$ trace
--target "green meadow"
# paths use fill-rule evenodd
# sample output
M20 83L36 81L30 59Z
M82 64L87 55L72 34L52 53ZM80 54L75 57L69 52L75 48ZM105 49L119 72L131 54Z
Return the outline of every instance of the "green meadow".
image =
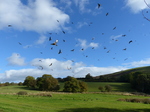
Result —
M117 101L118 99L125 98L150 98L147 96L141 96L131 95L125 94L127 90L134 91L128 88L129 85L126 83L108 83L88 82L89 90L87 93L74 93L54 92L50 92L51 95L52 93L52 97L41 96L35 95L42 92L42 91L31 90L23 86L17 86L19 85L11 86L6 86L0 87L0 112L150 112L150 104L136 103L129 102ZM108 84L112 86L113 88L113 92L103 93L105 92L99 92L97 88L100 85L105 85ZM18 92L20 91L27 91L29 95L21 95L19 96L15 94ZM121 91L123 92L119 92L119 90Z

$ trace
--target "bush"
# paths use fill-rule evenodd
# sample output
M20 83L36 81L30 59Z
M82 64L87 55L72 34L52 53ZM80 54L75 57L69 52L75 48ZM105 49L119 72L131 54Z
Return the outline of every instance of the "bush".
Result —
M109 85L106 85L105 87L105 91L110 92L112 89L113 88Z
M58 80L53 77L52 75L45 74L41 77L38 77L36 80L36 85L39 90L46 91L57 91L61 88L60 87L58 83Z
M124 101L128 102L139 103L150 104L150 99L145 99L133 98L129 98L131 99L127 98L125 99L119 99L116 101Z
M16 94L19 95L26 95L29 94L25 91L20 91Z
M40 94L36 94L36 96L43 96L47 97L51 97L53 96L49 93L38 93Z
M86 92L87 90L87 84L85 82L77 80L77 79L73 77L69 77L68 79L69 80L64 83L64 87L63 91L66 92Z
M104 87L103 86L99 86L98 90L99 89L102 93L104 91Z

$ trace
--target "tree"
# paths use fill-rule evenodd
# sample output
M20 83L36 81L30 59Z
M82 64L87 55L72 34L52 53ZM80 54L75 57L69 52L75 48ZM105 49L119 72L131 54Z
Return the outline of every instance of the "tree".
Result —
M93 81L93 78L89 72L85 77L85 80L88 81Z
M103 86L99 86L98 90L99 89L102 93L104 91L104 87Z
M23 84L24 85L26 85L28 87L35 88L36 86L36 82L35 78L31 76L27 76L24 81Z
M86 83L82 81L78 81L77 79L73 77L69 77L69 80L64 83L64 87L63 91L66 92L83 92L87 91L87 87Z
M36 81L37 81L37 86L39 90L46 91L58 91L59 89L58 80L53 77L52 76L52 75L45 74L41 77L38 77Z
M81 92L86 92L88 89L88 87L86 83L82 81L79 81L80 91Z
M105 85L105 91L109 92L113 89L112 88L110 85Z

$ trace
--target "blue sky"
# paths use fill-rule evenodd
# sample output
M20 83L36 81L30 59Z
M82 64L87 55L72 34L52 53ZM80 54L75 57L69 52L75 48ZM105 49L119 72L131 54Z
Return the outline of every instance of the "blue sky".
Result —
M150 0L146 0L146 4L143 0L78 0L0 0L0 48L1 52L0 59L0 82L16 82L23 81L26 76L30 76L39 77L46 73L54 76L55 78L60 77L62 78L68 76L83 77L89 72L92 76L96 76L128 69L136 67L147 66L150 64L150 56L149 47L150 35L149 31L150 27L150 21L149 21L143 17L150 18L149 12ZM58 40L57 45L50 45ZM99 9L97 3L101 4ZM60 54L57 53L61 50ZM144 17L142 14L143 11Z

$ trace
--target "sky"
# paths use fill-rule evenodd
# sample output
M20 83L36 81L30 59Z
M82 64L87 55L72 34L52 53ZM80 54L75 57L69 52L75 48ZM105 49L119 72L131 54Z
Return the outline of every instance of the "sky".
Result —
M89 73L93 76L97 76L120 71L137 67L148 66L150 65L150 54L149 50L150 34L150 0L0 0L0 52L1 50L0 59L0 82L23 82L26 76L40 77L44 74L50 74L56 78L63 78L68 76L79 77L85 77Z

